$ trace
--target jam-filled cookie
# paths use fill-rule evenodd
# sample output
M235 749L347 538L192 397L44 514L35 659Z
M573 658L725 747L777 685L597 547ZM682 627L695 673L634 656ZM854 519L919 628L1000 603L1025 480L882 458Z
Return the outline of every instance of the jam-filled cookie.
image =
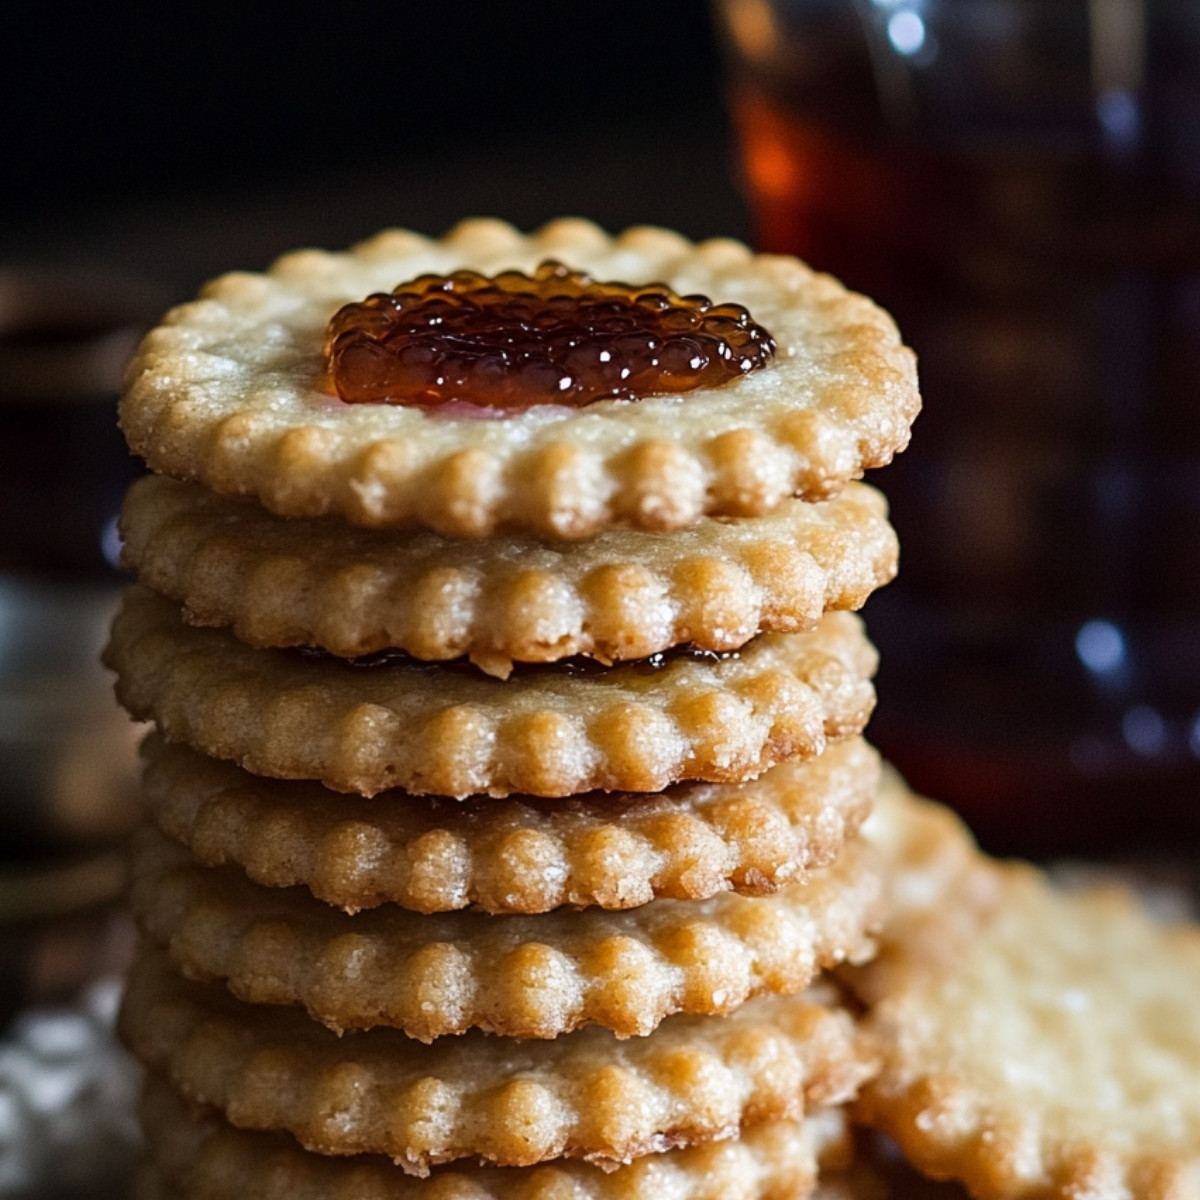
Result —
M457 801L390 791L371 798L335 793L315 783L267 779L151 735L144 743L143 793L150 818L205 866L238 865L256 882L273 887L307 886L320 900L352 912L390 902L418 912L452 911L472 906L491 913L541 913L566 905L623 910L660 898L699 900L729 889L748 895L770 895L797 875L832 862L869 813L880 775L878 754L859 737L832 744L817 759L788 761L743 784L681 784L655 795L597 793L549 801L526 796Z
M467 657L489 672L504 677L514 661L545 662L582 654L606 661L643 658L682 643L719 652L738 648L760 632L789 632L812 627L827 609L856 609L895 573L899 548L880 492L856 483L835 500L814 504L789 499L768 516L730 521L708 518L670 536L614 529L582 542L554 542L522 534L475 540L449 539L430 532L357 529L336 518L280 520L253 502L225 499L197 486L151 475L133 486L123 512L124 562L155 590L183 604L188 621L231 628L239 639L254 646L316 645L346 658L395 647L425 661Z
M668 231L636 227L614 238L583 220L560 220L526 237L501 221L468 221L439 241L400 231L386 232L344 254L302 251L282 258L265 274L224 275L147 336L129 368L120 418L129 443L158 472L200 482L220 494L258 497L269 510L295 518L333 513L367 526L423 525L447 535L479 537L517 528L553 538L583 538L614 524L657 530L687 527L706 514L750 516L768 513L790 495L823 500L904 447L919 406L914 360L885 312L793 259L758 255L727 239L694 244Z
M820 969L868 957L872 945L867 932L879 919L880 880L864 845L848 845L836 862L768 897L744 897L728 891L706 901L657 900L625 912L560 910L539 915L494 917L480 912L416 915L389 905L351 916L319 902L304 888L265 888L234 868L204 868L193 863L184 847L147 828L136 841L130 901L139 925L189 978L223 980L234 994L251 1004L302 1005L311 1017L336 1030L390 1026L424 1042L472 1028L515 1038L553 1038L586 1025L600 1025L623 1037L646 1035L671 1013L730 1013L758 993L795 994L807 987Z
M160 952L144 951L131 973L119 1024L130 1048L151 1069L166 1073L181 1093L220 1109L231 1123L245 1128L289 1131L308 1149L325 1154L386 1154L412 1174L424 1175L436 1164L470 1157L505 1166L526 1166L565 1156L614 1165L644 1154L731 1136L739 1127L777 1118L800 1118L808 1108L846 1101L875 1069L874 1053L826 986L796 997L759 996L726 1017L673 1016L645 1037L617 1040L610 1031L591 1026L549 1041L491 1037L476 1030L424 1046L396 1030L380 1028L337 1035L296 1009L244 1004L219 985L182 980Z
M876 654L855 614L830 612L811 633L761 635L741 650L724 656L701 652L602 668L585 659L579 675L559 664L530 668L528 674L498 681L466 663L457 669L410 660L370 662L247 647L225 631L184 625L175 606L139 585L128 591L104 659L117 674L117 698L135 717L154 719L165 736L263 775L318 780L333 789L371 795L395 786L417 793L566 796L594 789L655 792L683 779L741 782L790 757L815 756L831 741L861 733L873 707Z

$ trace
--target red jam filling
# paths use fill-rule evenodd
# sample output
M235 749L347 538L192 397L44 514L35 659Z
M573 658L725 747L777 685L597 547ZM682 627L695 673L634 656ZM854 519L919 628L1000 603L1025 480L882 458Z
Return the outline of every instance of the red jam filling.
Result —
M345 402L437 407L455 403L516 413L538 405L579 407L603 399L628 400L718 386L766 364L775 353L775 340L738 303L715 304L702 295L678 296L661 282L638 287L616 282L603 283L554 261L545 261L530 275L513 270L490 277L465 269L446 276L428 274L339 309L327 327L325 352L331 389Z

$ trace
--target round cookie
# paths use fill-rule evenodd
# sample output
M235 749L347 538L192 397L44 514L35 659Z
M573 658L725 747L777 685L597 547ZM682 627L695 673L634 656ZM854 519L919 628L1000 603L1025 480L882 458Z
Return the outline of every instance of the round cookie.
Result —
M802 1200L815 1183L818 1161L844 1135L839 1110L825 1110L815 1118L760 1122L741 1131L737 1137L648 1155L611 1169L575 1160L561 1160L532 1167L490 1167L456 1163L434 1168L424 1180L406 1174L382 1156L324 1157L304 1151L290 1136L234 1129L212 1110L188 1104L158 1077L150 1076L139 1109L153 1164L135 1200L330 1200L562 1200L761 1200Z
M1111 888L1066 895L1053 889L1039 871L1020 865L998 866L980 858L974 870L947 869L952 852L921 891L910 860L898 864L910 902L885 928L879 960L847 976L869 1008L866 1026L884 1054L884 1067L857 1104L857 1116L892 1136L916 1165L935 1177L960 1179L978 1200L1044 1200L1078 1195L1094 1200L1177 1200L1200 1193L1200 931L1156 926L1128 893ZM918 803L892 795L880 800L880 821L926 823Z
M878 755L861 737L830 745L816 760L784 762L746 784L680 784L654 796L596 794L549 801L526 797L456 801L389 792L370 798L348 796L309 782L264 779L151 734L143 741L143 794L152 820L206 866L237 864L256 882L274 887L307 886L319 899L352 912L390 902L424 913L475 907L491 912L540 913L565 905L628 909L659 897L699 901L727 889L750 895L770 894L801 873L832 861L869 812L880 775Z
M246 647L225 631L186 627L173 604L135 585L115 619L105 661L117 674L117 698L136 718L153 718L166 737L272 777L317 779L330 788L370 795L396 786L415 793L566 796L594 789L655 792L682 779L740 782L789 757L818 755L829 741L860 733L875 701L869 680L877 658L856 616L832 612L810 633L762 636L720 662L674 659L658 670L628 663L582 678L547 666L503 682L466 667L456 670L411 662L365 668L340 660Z
M189 978L222 980L237 997L251 1004L299 1005L334 1031L390 1026L424 1042L472 1028L515 1038L552 1038L587 1025L600 1025L623 1037L646 1035L671 1013L724 1014L762 993L795 994L808 987L820 969L868 957L874 945L866 934L879 918L880 883L866 847L851 843L836 862L768 897L744 897L728 891L704 902L661 900L615 914L599 909L500 918L478 913L417 916L391 905L351 916L323 904L303 888L271 889L250 882L238 869L198 867L184 848L146 827L135 842L130 903L143 934L168 949L172 960Z
M476 1031L423 1046L391 1028L336 1035L295 1009L244 1005L218 984L196 984L177 977L161 952L144 952L131 973L120 1020L122 1037L147 1067L165 1072L182 1093L219 1108L230 1122L243 1128L289 1130L309 1150L329 1154L385 1153L411 1174L425 1175L436 1163L476 1157L497 1165L526 1166L560 1157L579 1157L609 1165L661 1150L731 1136L741 1125L802 1116L806 1108L842 1102L854 1094L875 1064L847 1011L830 1006L827 992L753 999L728 1017L670 1017L648 1036L621 1041L596 1026L546 1041L494 1038Z
M466 657L503 678L515 661L544 662L584 654L606 661L643 658L681 643L718 651L738 648L760 631L789 632L812 627L826 609L854 609L896 573L897 544L881 494L862 484L850 485L838 499L818 504L786 501L770 515L731 522L708 518L669 537L629 530L610 530L582 543L556 543L520 534L466 542L423 531L384 531L355 528L336 518L280 520L255 503L225 499L197 486L149 475L131 488L122 516L123 562L154 590L183 604L187 620L200 625L229 626L240 640L254 646L319 646L346 658L395 647L425 661Z
M144 340L129 368L120 421L131 447L157 472L196 481L223 495L257 496L268 509L291 518L337 513L356 524L391 527L420 524L452 536L486 537L502 529L522 529L557 538L583 538L616 523L646 529L681 529L705 515L761 516L792 494L821 500L904 447L919 406L914 359L881 309L793 259L755 254L724 239L695 245L668 231L635 227L613 239L584 220L560 220L526 237L497 220L464 222L439 242L403 231L386 232L344 254L301 251L279 260L265 275L229 274L207 286L198 301L177 308ZM702 293L718 304L741 303L779 346L771 363L720 387L632 401L600 400L579 409L542 405L492 420L429 414L422 409L388 404L344 404L326 389L322 348L327 323L338 308L429 272L531 270L547 258L634 286L663 280L679 293Z

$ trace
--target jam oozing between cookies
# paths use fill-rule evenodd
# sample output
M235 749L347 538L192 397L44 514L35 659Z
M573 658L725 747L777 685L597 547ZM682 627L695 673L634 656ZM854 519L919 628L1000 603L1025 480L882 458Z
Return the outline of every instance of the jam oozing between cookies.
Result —
M327 328L325 350L330 387L345 402L431 407L455 404L511 412L542 405L577 407L602 399L628 400L718 386L764 365L775 353L775 341L740 304L715 304L702 295L679 296L662 283L638 286L600 281L548 259L530 275L512 269L492 277L465 270L446 275L426 275L338 310Z
M640 674L653 674L676 662L688 662L713 665L740 657L740 651L714 651L687 644L657 652L645 658L624 661L610 665L585 655L576 655L551 662L513 662L512 676L559 675L577 677L602 676L619 667L636 670ZM327 661L358 668L401 666L410 669L428 669L438 672L453 671L481 678L485 673L465 658L434 662L418 659L399 649L386 649L353 658L338 657L319 647L297 646L291 650L302 658L314 661Z

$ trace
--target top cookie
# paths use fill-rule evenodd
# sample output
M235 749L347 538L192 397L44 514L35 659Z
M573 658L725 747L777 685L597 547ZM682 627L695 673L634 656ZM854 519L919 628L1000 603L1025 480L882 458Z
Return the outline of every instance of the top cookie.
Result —
M526 237L502 222L475 219L437 241L404 231L386 232L344 254L304 251L283 257L265 275L229 274L208 285L199 300L176 309L145 339L129 368L120 421L132 448L160 473L199 481L220 494L256 496L268 509L285 516L341 515L355 524L380 527L424 525L446 535L478 537L511 528L559 538L583 538L615 524L657 530L686 527L705 515L764 515L790 495L822 500L905 446L919 405L914 361L885 312L792 258L753 255L741 244L720 239L696 245L668 231L635 227L613 239L588 222L561 219ZM716 304L739 303L775 338L778 351L767 365L720 386L633 400L597 400L580 408L540 405L488 419L383 403L344 403L327 389L323 344L327 323L338 308L428 272L531 270L546 259L634 285L663 281L680 294L702 293Z

